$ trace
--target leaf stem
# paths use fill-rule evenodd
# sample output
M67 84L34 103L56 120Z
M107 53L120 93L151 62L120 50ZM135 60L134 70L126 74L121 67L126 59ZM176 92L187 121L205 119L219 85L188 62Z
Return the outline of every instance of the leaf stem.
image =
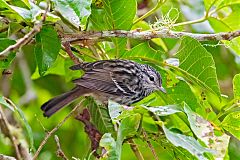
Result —
M139 22L140 21L141 21L146 18L153 14L156 10L162 6L166 1L167 0L158 0L157 5L145 14L139 18L134 21L133 24L133 25Z
M239 106L239 104L235 102L234 98L233 100L230 101L227 106L223 107L219 113L217 115L216 119L218 119L223 116L230 113L231 112L235 112L232 110L236 109L240 109L238 108Z
M137 158L139 160L144 160L144 159L137 145L133 140L131 137L128 141L132 150Z
M182 22L174 24L173 23L173 27L179 26L186 25L194 24L203 22L208 19L206 18L209 16L205 16L201 18L196 20Z

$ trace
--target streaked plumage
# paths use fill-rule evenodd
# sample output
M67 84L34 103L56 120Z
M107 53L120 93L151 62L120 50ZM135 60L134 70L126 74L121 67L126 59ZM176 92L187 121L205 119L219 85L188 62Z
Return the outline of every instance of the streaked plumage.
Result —
M110 99L118 103L126 105L130 105L141 100L147 96L155 90L159 90L166 91L161 87L162 81L160 74L154 69L148 65L142 64L127 60L103 60L90 63L84 63L72 66L70 69L75 70L82 70L86 72L81 78L73 80L76 85L76 87L70 91L54 98L43 104L41 108L44 112L44 116L50 117L54 113L61 108L74 100L80 96L86 95L90 95L94 97L103 103L107 104L108 100Z

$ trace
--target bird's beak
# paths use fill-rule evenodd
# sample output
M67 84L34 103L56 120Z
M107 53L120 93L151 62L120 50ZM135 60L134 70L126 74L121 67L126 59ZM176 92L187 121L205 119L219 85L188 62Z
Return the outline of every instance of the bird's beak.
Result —
M158 87L158 89L164 93L167 93L165 89L161 86L162 87Z

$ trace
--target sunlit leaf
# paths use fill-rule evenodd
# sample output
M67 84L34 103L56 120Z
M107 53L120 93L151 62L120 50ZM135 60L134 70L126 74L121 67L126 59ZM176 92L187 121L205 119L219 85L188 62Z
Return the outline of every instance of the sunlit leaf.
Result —
M41 31L36 36L36 43L34 51L35 53L36 60L38 67L40 76L43 76L46 72L54 63L57 58L59 52L61 47L61 44L59 39L57 33L52 26L44 26Z
M137 5L136 4L136 0L120 0L122 1L116 0L106 0L104 1L103 2L104 8L106 12L107 17L106 22L108 25L109 29L116 30L116 29L120 29L129 30L131 27L136 13L136 9Z
M223 1L219 1L222 2L216 7L218 8L222 8L228 6L239 4L240 4L240 0L221 0Z
M53 1L55 5L55 10L56 10L61 13L62 16L76 27L77 27L81 26L84 30L87 22L87 20L88 18L91 13L91 4L92 0L73 0L75 1L69 0L53 0Z
M186 114L187 114L190 125L192 130L199 139L204 142L207 146L207 147L212 149L217 152L213 154L216 159L222 159L224 158L226 153L227 153L229 140L230 140L230 136L227 135L223 133L221 136L216 136L214 132L214 126L208 121L204 119L200 116L193 112L191 110L187 104L184 104L184 109Z
M232 7L232 12L227 16L223 18L222 17L216 18L208 18L208 22L209 21L211 26L214 30L216 32L225 32L239 30L240 28L240 22L236 20L239 17L240 13L240 6L238 5L234 5L236 6ZM239 55L240 55L240 37L238 37L231 40L232 41L222 40L222 41L225 45L232 49L233 51ZM223 1L224 4L224 2L229 3L227 2L232 3L234 2L231 0L227 1ZM238 2L239 4L239 1Z
M120 116L121 112L124 110L123 106L113 101L109 100L108 104L108 108L111 119L113 120L119 116Z
M192 137L187 136L177 133L175 133L171 131L164 126L163 125L163 129L167 138L170 142L176 146L182 147L183 148L187 150L192 154L198 158L200 160L207 160L207 159L204 155L205 152L211 152L211 150L207 148L205 148L199 144L199 142Z
M105 133L102 137L100 141L100 146L105 148L107 152L108 159L111 160L115 160L120 159L120 154L116 148L116 142L112 137L110 133Z
M212 6L218 1L220 0L204 0L205 9L207 10L211 9Z
M135 17L137 5L136 0L120 0L122 1L116 0L104 0L103 3L104 9L106 14L105 21L108 30L130 30L132 26L134 17ZM124 38L112 38L113 43L114 41L115 47L114 51L116 55L116 57L119 57L124 51L126 47L127 40Z
M32 14L30 10L23 8L15 6L9 5L9 6L11 9L12 10L17 13L19 14L17 15L20 15L23 19L27 21L31 21L32 17Z
M181 41L181 45L176 55L179 58L180 62L180 66L179 66L182 70L183 74L193 81L195 82L209 91L213 93L214 93L220 97L220 92L219 85L217 80L216 69L214 61L212 55L196 40L192 38L188 37L183 37Z
M233 79L233 85L234 97L236 100L240 100L240 74L236 74Z
M239 128L240 124L240 112L238 111L236 112L234 112L227 115L222 122L222 124L223 128L229 132L233 135L240 140L240 126Z
M156 115L161 116L165 116L173 114L180 112L182 112L183 111L180 105L176 104L177 105L169 105L163 106L149 107L141 106L145 109L155 114Z

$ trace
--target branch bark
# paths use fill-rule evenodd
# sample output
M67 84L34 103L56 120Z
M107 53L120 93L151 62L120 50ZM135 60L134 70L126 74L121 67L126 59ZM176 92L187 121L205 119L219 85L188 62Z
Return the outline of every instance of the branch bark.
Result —
M67 34L62 35L62 41L65 42L72 42L84 40L94 39L109 38L118 37L134 39L138 39L147 40L155 38L169 38L178 39L184 36L188 36L200 41L209 41L232 40L232 39L240 36L240 30L235 31L231 32L224 32L213 34L203 34L184 32L179 32L173 31L166 29L162 29L164 30L157 31L153 30L143 31L142 32L138 30L127 31L123 30L105 31L87 31L79 33Z
M1 154L0 154L0 160L17 160L13 157L8 156Z
M48 1L46 9L44 14L43 15L41 20L35 22L33 27L31 31L24 36L24 37L20 39L13 45L11 45L1 52L0 51L0 56L7 56L10 52L15 51L25 45L29 43L36 34L41 31L41 30L43 23L46 19L47 13L49 8L49 4L50 2Z

